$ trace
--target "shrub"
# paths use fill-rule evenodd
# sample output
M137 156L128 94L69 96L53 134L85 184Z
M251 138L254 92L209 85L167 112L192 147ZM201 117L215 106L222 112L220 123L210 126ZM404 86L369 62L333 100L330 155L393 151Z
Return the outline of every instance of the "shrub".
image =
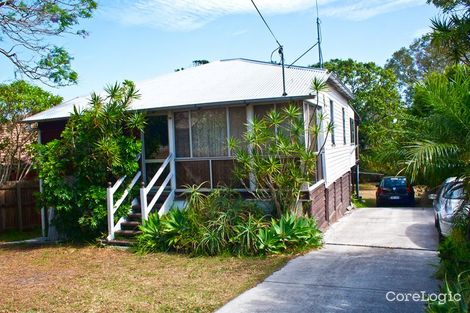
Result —
M174 208L161 218L155 213L150 214L149 219L140 228L142 233L137 240L137 250L142 253L161 251L174 251L199 255L218 255L222 254L243 255L255 255L302 251L309 248L321 246L321 236L314 220L307 217L300 217L293 214L285 214L280 219L268 218L254 203L242 199L240 195L234 191L222 189L216 190L207 196L200 193L198 189L192 187L188 199L187 206L182 210Z
M449 237L445 238L443 242L439 245L438 252L440 259L440 263L438 271L438 276L442 279L446 276L449 280L454 281L461 272L470 269L470 243L466 237L466 230L464 226L456 224L453 229Z
M253 119L251 125L241 141L231 138L229 144L234 153L237 166L235 170L235 174L245 186L247 190L251 190L248 186L248 181L257 188L251 192L256 199L271 201L275 209L276 216L280 217L283 213L295 210L298 204L302 188L313 181L316 174L317 154L322 149L326 139L318 147L315 139L320 132L323 116L319 115L318 119L312 118L306 126L304 119L303 110L299 105L291 105L280 110L272 110L263 117ZM307 146L305 138L306 129L309 137ZM332 125L328 125L325 138L328 134ZM320 89L325 87L323 83L319 83Z
M440 289L442 294L449 298L454 295L460 294L462 301L428 301L427 312L431 313L446 312L469 312L470 304L470 242L467 236L467 233L470 221L468 215L464 214L456 214L453 228L449 237L445 238L439 245L438 252L440 258L440 262L437 274L439 278L444 279L444 284Z
M460 313L468 313L470 310L470 270L467 271L462 272L458 275L455 282L449 280L445 277L444 284L441 289L441 294L444 294L446 298L446 301L442 301L438 300L428 302L426 313L445 313L449 312ZM456 295L460 295L460 301L452 301L454 300L459 300L454 298Z
M127 111L133 99L139 98L133 82L127 81L122 84L116 84L106 88L107 93L105 97L91 95L90 107L80 112L75 109L68 121L60 139L54 140L44 145L35 145L34 150L35 166L43 183L43 191L40 195L41 205L45 207L52 207L56 209L56 215L53 221L59 232L69 239L78 241L94 239L106 231L106 190L107 182L115 180L124 175L132 177L139 167L136 157L141 151L141 142L131 134L143 130L144 120L142 115ZM130 206L122 206L115 216L119 218L129 210Z

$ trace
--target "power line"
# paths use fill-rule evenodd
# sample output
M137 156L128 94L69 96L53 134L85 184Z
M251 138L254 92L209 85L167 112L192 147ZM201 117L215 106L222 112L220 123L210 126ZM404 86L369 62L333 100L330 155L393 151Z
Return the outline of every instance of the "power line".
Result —
M316 11L317 15L316 19L317 31L317 42L312 46L308 49L293 62L288 66L288 68L292 67L292 66L309 52L315 47L318 46L319 62L319 68L323 68L323 56L321 46L322 41L321 26L321 21L319 17L318 0L316 2Z
M274 50L271 54L271 62L273 53L277 50L278 51L281 58L282 74L283 92L282 96L286 96L287 95L286 91L285 78L285 66L284 61L285 63L284 56L283 47L279 42L275 35L261 13L254 1L255 0L251 0L252 3L262 20L274 39L278 45L278 48Z
M316 43L307 50L293 62L287 67L289 68L291 67L299 60L309 52L315 47L318 45L318 42Z
M254 1L255 0L251 0L251 1L259 15L263 21L265 25L278 45L280 47L282 47L282 45L281 45L276 37L268 24L261 13Z

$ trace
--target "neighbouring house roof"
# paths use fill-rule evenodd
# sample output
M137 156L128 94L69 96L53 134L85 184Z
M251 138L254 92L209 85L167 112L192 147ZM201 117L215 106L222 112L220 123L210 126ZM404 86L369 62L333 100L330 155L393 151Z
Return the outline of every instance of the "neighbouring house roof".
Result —
M290 100L298 98L313 98L313 92L311 86L313 78L325 80L332 84L335 88L347 98L352 99L354 95L340 81L335 75L323 69L319 69L303 67L285 67L285 79L287 96L282 96L283 91L282 78L282 68L279 64L243 59L231 59L211 62L211 63L160 76L146 81L135 83L141 95L140 99L133 101L131 110L158 110L200 106L246 102L250 103L271 100ZM89 97L79 97L66 101L59 105L28 118L23 121L28 122L34 122L63 119L67 118L73 111L74 105L79 109L83 109L88 105Z

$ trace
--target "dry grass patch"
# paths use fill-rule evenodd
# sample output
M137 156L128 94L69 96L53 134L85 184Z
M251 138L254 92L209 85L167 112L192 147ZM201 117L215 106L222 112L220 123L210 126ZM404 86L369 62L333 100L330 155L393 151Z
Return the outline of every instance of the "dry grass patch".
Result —
M251 287L290 260L290 256L277 256L265 258L207 257L190 257L182 255L160 253L140 256L124 251L109 248L60 246L34 247L18 247L0 248L0 272L2 276L0 283L0 312L172 312L211 312L242 292Z

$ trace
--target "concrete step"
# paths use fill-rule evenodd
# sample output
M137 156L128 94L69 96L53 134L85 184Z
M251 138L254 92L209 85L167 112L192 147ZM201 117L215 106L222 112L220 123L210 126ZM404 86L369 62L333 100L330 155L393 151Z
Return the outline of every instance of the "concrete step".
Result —
M136 221L141 222L142 220L142 214L140 213L132 213L128 215L127 220L128 221Z
M142 232L138 230L119 230L115 232L115 236L121 237L121 236L125 238L131 238L141 234Z
M138 228L141 224L141 222L139 221L126 221L122 223L121 224L121 229L124 230L138 230Z

